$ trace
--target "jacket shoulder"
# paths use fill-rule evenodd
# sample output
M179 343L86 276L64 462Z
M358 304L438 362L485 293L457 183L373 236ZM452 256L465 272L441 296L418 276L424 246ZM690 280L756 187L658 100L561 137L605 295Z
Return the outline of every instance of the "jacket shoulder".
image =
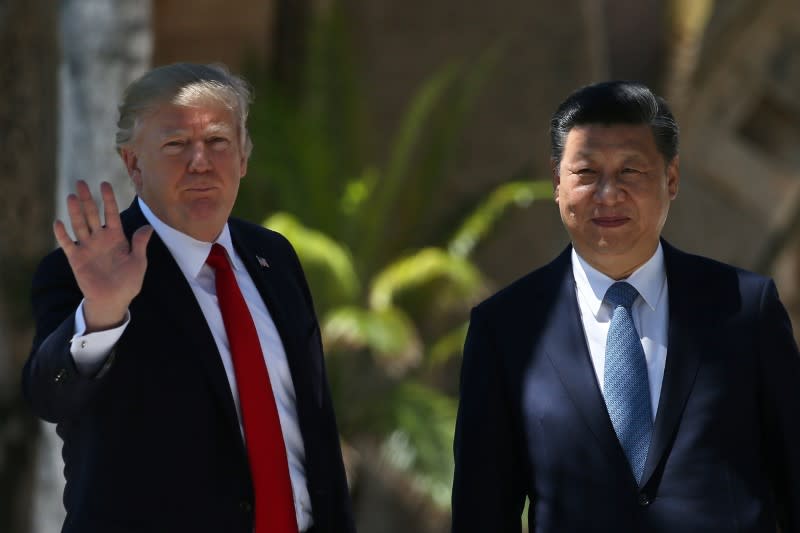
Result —
M291 245L284 235L278 232L257 224L241 219L233 217L229 219L229 225L241 236L251 242L281 247L286 247L291 248Z
M664 256L669 284L684 283L693 284L699 291L732 290L735 285L741 291L761 289L766 285L773 283L771 278L743 268L707 257L683 251L664 242Z
M491 316L497 316L518 309L530 309L532 304L538 301L552 301L552 296L561 289L565 276L570 275L571 271L570 267L571 263L570 257L571 247L567 247L562 253L549 263L528 273L497 292L476 306L475 311L479 313L487 313Z

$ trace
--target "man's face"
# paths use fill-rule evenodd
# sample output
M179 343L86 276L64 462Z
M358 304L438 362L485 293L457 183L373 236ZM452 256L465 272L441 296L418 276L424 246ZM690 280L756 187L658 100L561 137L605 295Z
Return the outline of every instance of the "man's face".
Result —
M573 127L567 136L562 159L554 173L555 200L559 207L562 220L578 253L591 265L614 279L625 278L650 258L656 249L671 201L677 194L679 182L678 157L667 165L656 146L654 137L649 125L584 125Z
M139 195L158 218L170 226L199 240L210 242L218 237L233 207L241 178L245 175L247 161L242 151L238 127L233 111L215 102L195 106L161 105L146 114L137 128L133 142L121 150L121 154Z

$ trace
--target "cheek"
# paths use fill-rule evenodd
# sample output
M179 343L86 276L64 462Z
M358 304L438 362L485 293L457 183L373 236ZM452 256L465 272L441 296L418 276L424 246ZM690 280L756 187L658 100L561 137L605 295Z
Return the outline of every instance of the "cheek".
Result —
M592 193L586 188L574 188L567 191L562 195L561 203L567 211L574 213L586 208Z

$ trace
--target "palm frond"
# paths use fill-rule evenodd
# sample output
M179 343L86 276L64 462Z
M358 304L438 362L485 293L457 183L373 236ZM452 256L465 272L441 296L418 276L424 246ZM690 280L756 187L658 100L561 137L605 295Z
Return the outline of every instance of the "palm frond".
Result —
M430 247L424 248L409 256L395 261L388 266L374 278L369 294L369 306L374 309L383 309L391 306L398 293L423 285L437 279L442 279L462 298L470 298L483 287L483 276L475 265L462 257L454 256L439 248Z
M402 310L392 307L387 307L379 310L362 308L354 306L336 308L324 317L322 331L324 344L330 353L340 351L349 352L367 349L375 356L378 363L386 369L389 374L397 377L420 362L422 353L422 344L413 322Z
M291 242L304 266L309 269L321 269L329 274L331 281L339 290L346 301L351 301L356 298L360 290L360 282L354 266L352 255L347 248L322 232L310 229L301 224L295 217L288 213L279 212L270 216L264 221L263 225L282 234Z
M462 353L463 348L467 333L469 322L465 322L456 328L447 333L434 342L428 351L426 358L429 365L434 366L438 366L444 363L454 356Z
M390 216L393 239L382 247L382 257L393 256L404 247L422 245L432 237L430 222L435 213L441 212L441 193L445 182L451 178L452 164L457 154L460 141L470 114L474 111L476 100L495 69L505 45L501 42L488 48L474 59L464 63L435 110L427 120L425 130L414 151L413 163L409 167L403 180L403 186L396 191Z
M489 198L467 217L448 245L448 251L455 256L462 258L468 258L475 247L510 206L526 207L535 200L552 197L552 183L548 180L539 181L517 181L503 184L490 193Z
M451 452L451 444L453 440L456 412L456 403L454 399L430 387L416 381L408 380L398 386L393 392L389 406L395 429L385 440L383 446L384 456L396 467L414 472L415 485L426 493L430 494L434 501L440 505L445 506L449 504L450 488L452 484L453 458Z
M363 212L362 223L365 228L385 229L392 212L391 208L397 197L398 192L409 178L408 173L415 148L421 140L427 123L448 89L456 78L457 70L456 65L450 65L437 72L421 86L413 98L409 107L402 120L401 126L393 144L389 162L373 195ZM382 231L369 231L362 236L361 243L362 251L360 255L365 256L368 266L376 261L375 255L382 242Z

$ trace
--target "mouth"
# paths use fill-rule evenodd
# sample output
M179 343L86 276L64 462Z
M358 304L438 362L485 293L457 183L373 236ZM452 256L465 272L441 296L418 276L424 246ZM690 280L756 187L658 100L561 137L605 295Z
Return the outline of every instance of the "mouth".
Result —
M621 216L606 216L602 217L596 217L591 220L596 225L600 227L608 228L612 228L621 226L627 223L630 219L629 217Z
M217 188L213 186L194 186L186 189L184 189L188 192L193 193L207 193L215 190Z

